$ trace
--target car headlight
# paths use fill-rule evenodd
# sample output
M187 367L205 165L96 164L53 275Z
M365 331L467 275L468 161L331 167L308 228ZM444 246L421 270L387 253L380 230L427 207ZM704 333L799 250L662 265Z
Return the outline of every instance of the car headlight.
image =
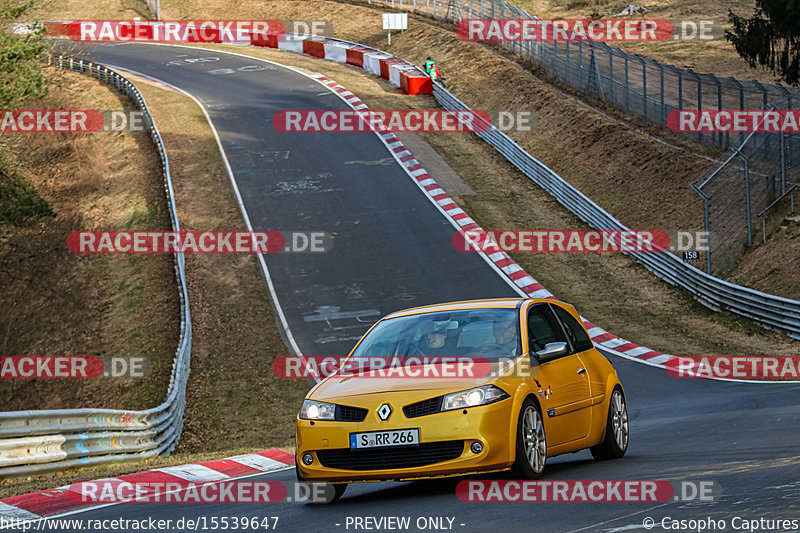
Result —
M445 395L442 403L442 410L451 410L471 407L488 404L509 397L503 390L493 385L487 385Z
M301 419L316 420L334 420L335 416L335 404L315 401L311 400L304 400L299 415Z

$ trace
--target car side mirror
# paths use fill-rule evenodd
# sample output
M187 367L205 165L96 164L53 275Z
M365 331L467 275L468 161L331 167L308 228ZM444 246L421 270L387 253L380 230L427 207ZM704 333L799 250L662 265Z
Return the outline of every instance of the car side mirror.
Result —
M568 346L566 342L555 342L546 344L542 350L535 352L540 362L545 362L562 356L568 354Z

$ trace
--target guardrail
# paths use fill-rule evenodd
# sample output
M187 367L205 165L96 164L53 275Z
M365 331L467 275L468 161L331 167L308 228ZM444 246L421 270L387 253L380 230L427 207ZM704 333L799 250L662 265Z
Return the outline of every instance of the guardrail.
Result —
M175 254L174 262L179 291L181 320L179 343L173 363L166 399L159 406L143 411L133 411L102 409L79 409L0 412L0 478L52 471L73 467L142 459L158 455L169 455L178 443L183 425L186 386L190 368L191 344L191 326L183 254ZM130 98L140 111L161 159L171 224L174 231L180 231L167 155L160 135L142 95L133 83L113 70L87 61L61 56L49 56L50 65L90 74L112 85Z
M687 290L702 304L716 311L727 311L751 319L766 328L786 333L791 337L800 340L800 302L761 292L716 278L684 262L672 253L665 252L628 253L652 272L669 283ZM553 196L575 215L595 229L624 230L628 228L545 165L531 155L503 132L493 126L476 134L491 145L518 169ZM445 109L466 111L470 108L439 84L434 82L433 94L438 103Z

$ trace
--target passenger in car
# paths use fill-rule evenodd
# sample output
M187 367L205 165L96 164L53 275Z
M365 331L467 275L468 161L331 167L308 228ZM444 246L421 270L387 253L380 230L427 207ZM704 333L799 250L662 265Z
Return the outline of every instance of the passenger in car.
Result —
M423 355L430 356L452 356L456 355L456 351L454 339L448 335L446 329L430 323L422 326L423 335L419 345L419 350Z

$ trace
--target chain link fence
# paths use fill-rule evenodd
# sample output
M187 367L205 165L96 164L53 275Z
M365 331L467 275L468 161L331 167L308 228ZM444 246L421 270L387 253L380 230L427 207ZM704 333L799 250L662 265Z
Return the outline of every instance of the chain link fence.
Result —
M779 212L771 208L792 192L792 187L800 182L800 135L787 133L751 133L740 144L729 147L719 158L691 187L699 195L704 207L704 228L711 234L710 249L706 256L706 271L715 276L726 277L748 246L758 243L758 235L766 225L766 218ZM784 103L778 103L774 108L782 110Z

